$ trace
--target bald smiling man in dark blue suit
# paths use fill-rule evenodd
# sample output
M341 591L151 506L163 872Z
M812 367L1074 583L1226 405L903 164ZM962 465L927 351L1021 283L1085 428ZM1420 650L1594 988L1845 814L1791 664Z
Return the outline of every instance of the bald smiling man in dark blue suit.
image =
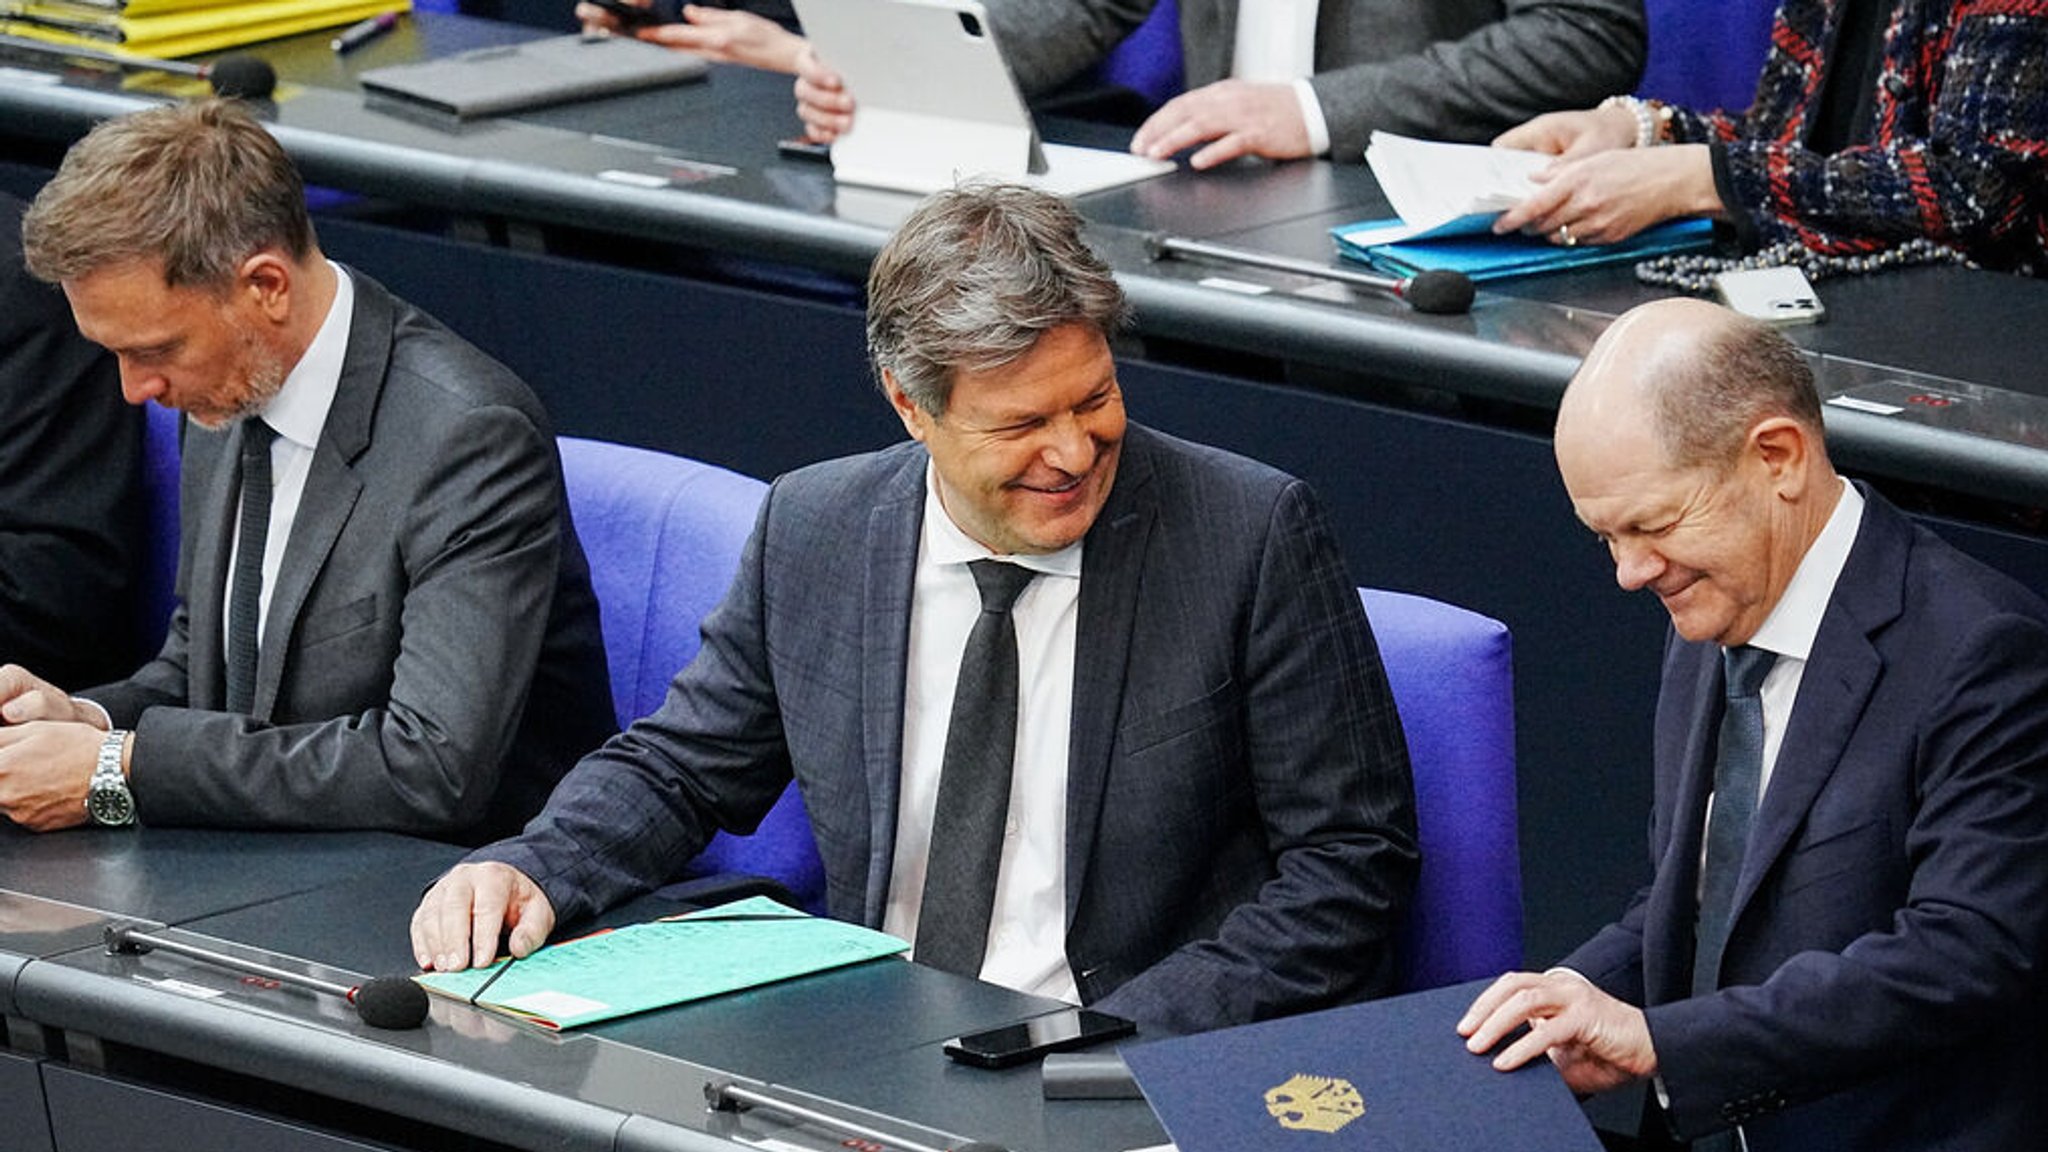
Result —
M1596 345L1560 405L1556 456L1579 517L1612 549L1620 584L1656 593L1673 619L1655 725L1654 879L1615 922L1547 973L1503 976L1460 1025L1480 1051L1530 1025L1496 1060L1507 1068L1547 1053L1576 1090L1594 1091L1655 1077L1658 1136L1750 1152L1856 1149L1999 1152L2042 1148L2048 1132L2048 1063L2041 1048L2048 996L2048 606L2028 590L1962 554L1830 466L1812 377L1797 349L1763 326L1701 301L1674 299L1629 312ZM1745 789L1718 744L1747 745L1723 728L1723 648L1770 655L1760 694L1762 783ZM1746 850L1721 858L1716 830L1748 818ZM1728 892L1728 917L1702 915L1716 889Z

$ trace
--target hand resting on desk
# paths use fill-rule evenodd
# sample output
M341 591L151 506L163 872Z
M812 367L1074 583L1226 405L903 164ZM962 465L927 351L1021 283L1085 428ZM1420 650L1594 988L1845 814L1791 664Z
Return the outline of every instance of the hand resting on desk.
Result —
M1199 146L1189 162L1194 169L1207 169L1247 155L1273 159L1298 159L1312 155L1311 143L1298 97L1291 85L1226 79L1179 95L1162 106L1139 127L1131 143L1132 153L1160 160ZM809 139L826 144L852 128L856 102L840 76L805 43L795 62L797 111Z
M1493 146L1531 150L1555 156L1556 160L1533 177L1538 190L1495 220L1495 233L1518 231L1566 245L1615 243L1666 220L1693 215L1721 215L1726 212L1715 187L1709 150L1705 144L1675 144L1637 149L1635 117L1620 106L1541 115L1495 138Z
M427 892L412 918L410 932L415 958L422 970L452 971L489 964L497 958L499 939L506 939L506 950L514 959L526 956L545 943L555 923L555 910L538 885L520 871L500 862L462 863L441 877Z
M106 735L106 716L17 665L0 666L0 817L32 831L51 831L86 824L88 817L86 799L101 743Z

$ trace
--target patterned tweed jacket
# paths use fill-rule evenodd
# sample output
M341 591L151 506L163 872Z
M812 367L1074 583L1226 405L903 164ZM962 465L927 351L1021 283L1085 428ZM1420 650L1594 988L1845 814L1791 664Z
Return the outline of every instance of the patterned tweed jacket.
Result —
M1794 238L1812 250L1845 255L1879 251L1924 235L1993 267L2048 273L2048 0L1896 0L1886 32L1869 143L1824 156L1805 147L1810 117L1819 109L1827 46L1833 41L1840 0L1783 0L1774 20L1772 42L1752 107L1745 113L1676 111L1672 124L1676 141L1712 143L1718 186L1745 239L1768 244Z

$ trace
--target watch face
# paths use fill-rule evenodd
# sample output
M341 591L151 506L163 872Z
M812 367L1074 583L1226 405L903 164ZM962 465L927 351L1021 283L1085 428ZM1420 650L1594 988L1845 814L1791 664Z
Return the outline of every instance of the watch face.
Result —
M116 826L129 824L133 821L135 811L132 796L124 787L102 787L92 789L89 794L87 808L92 819L102 825Z

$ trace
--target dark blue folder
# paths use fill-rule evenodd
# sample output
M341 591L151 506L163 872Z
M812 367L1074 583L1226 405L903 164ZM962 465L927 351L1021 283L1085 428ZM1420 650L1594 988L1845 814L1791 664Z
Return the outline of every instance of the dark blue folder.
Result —
M1162 1124L1181 1152L1600 1152L1601 1144L1559 1074L1544 1060L1512 1073L1495 1072L1488 1057L1468 1053L1454 1025L1487 982L1479 982L1182 1038L1125 1046L1121 1052Z

